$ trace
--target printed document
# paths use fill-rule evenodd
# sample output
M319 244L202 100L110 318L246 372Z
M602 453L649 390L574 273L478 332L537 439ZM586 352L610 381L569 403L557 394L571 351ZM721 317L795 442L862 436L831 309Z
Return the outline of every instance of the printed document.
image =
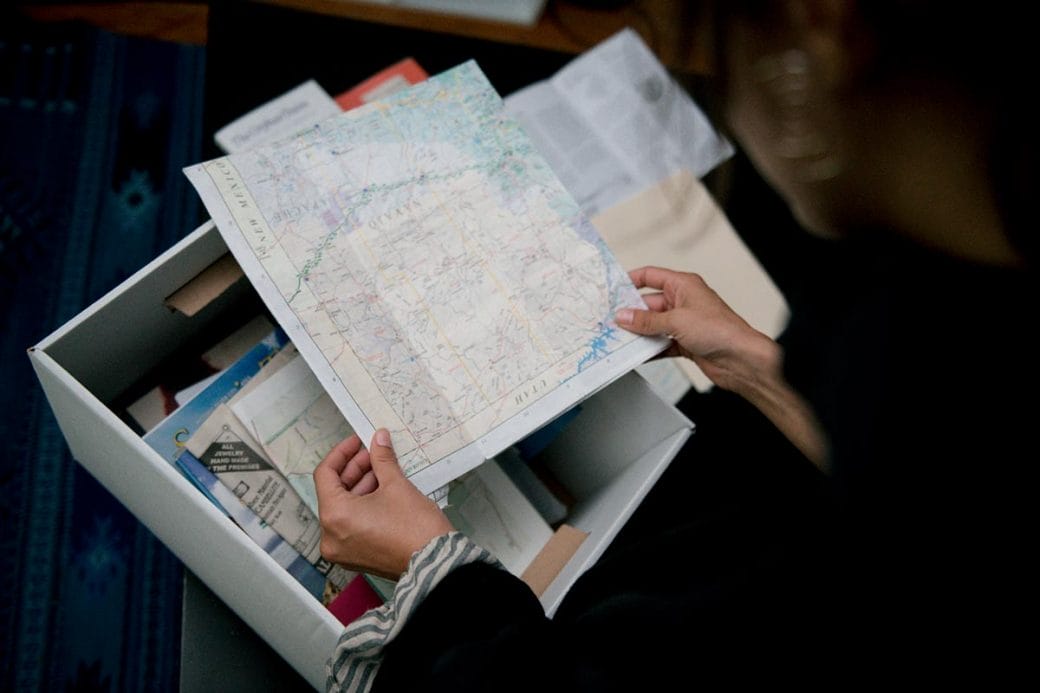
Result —
M221 404L187 442L185 449L207 469L262 521L273 529L295 550L339 588L343 587L354 574L337 565L325 560L320 553L320 526L317 517L278 471L249 433L233 414L227 404Z
M700 178L732 155L732 145L720 136L686 91L674 80L634 30L625 29L575 59L550 78L513 93L505 99L506 111L518 120L586 214L592 216L678 172L687 171Z

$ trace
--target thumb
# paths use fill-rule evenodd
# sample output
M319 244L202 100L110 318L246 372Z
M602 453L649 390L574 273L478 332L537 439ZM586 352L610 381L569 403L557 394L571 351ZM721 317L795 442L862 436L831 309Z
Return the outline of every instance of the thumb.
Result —
M640 335L670 335L672 331L670 327L671 319L671 312L658 312L629 308L625 308L615 313L615 321L623 328Z
M374 434L369 447L372 469L378 482L382 485L396 476L403 478L403 472L400 468L396 455L392 447L388 430L380 427Z

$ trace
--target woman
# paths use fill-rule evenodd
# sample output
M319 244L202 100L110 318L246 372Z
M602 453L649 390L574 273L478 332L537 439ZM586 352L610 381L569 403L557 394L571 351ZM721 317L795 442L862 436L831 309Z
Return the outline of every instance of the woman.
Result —
M796 305L782 346L747 326L698 277L650 267L632 272L637 285L659 291L646 298L650 311L621 311L617 324L640 334L670 334L674 352L695 360L720 388L745 398L828 475L828 500L809 495L727 518L721 534L714 523L675 523L588 571L549 621L531 592L453 528L441 512L400 474L386 430L378 431L367 452L356 438L344 442L315 470L326 558L402 580L389 610L348 627L329 665L331 688L397 688L617 690L718 675L728 680L884 681L895 675L935 679L985 672L988 681L1011 673L1023 646L1006 624L1032 625L1033 478L1027 444L1029 408L1015 404L1037 391L1025 318L1035 291L1023 203L1036 150L1023 125L1032 120L1017 99L1025 66L1013 35L1027 24L998 3L962 9L931 2L746 1L716 7L725 102L732 135L808 230L835 240L828 261L804 279L812 290Z

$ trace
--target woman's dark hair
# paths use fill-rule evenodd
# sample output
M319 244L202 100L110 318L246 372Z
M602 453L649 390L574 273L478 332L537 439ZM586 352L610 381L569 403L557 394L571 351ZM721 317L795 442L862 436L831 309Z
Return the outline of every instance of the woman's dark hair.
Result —
M867 0L858 3L860 13L876 39L878 50L876 66L879 78L910 70L954 84L990 116L990 176L1006 232L1012 242L1031 265L1037 252L1036 232L1027 226L1033 216L1026 211L1026 202L1033 190L1034 168L1040 160L1034 130L1040 113L1025 90L1036 84L1036 63L1026 31L1032 31L1026 3L992 0L986 3L941 2L934 0Z
M1030 104L1036 100L1025 91L1037 84L1033 44L1025 32L1032 31L1029 3L994 0L984 3L964 3L935 0L863 0L853 3L875 50L870 66L862 79L883 81L894 76L911 74L953 85L990 117L981 127L990 127L990 176L1008 237L1031 265L1037 251L1036 233L1030 228L1032 215L1025 207L1035 187L1033 172L1040 159L1034 133L1040 110ZM724 89L726 36L733 21L742 19L764 27L780 19L785 3L781 0L722 0L698 3L701 12L709 11L714 27L713 33L716 76Z

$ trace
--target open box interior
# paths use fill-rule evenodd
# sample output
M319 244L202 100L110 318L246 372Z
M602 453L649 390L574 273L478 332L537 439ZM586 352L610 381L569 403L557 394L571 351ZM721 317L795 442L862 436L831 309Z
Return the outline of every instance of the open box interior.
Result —
M208 222L31 350L30 355L74 456L179 556L181 560L316 687L323 685L323 666L341 627L330 614L141 439L124 417L123 408L183 354L198 354L264 309L248 281L240 278L191 317L168 307L165 300L228 252L213 224ZM553 613L575 579L599 557L691 433L692 424L673 407L662 401L638 375L630 373L583 402L579 412L537 457L537 465L552 474L574 499L565 522L588 535L540 596L547 613Z

